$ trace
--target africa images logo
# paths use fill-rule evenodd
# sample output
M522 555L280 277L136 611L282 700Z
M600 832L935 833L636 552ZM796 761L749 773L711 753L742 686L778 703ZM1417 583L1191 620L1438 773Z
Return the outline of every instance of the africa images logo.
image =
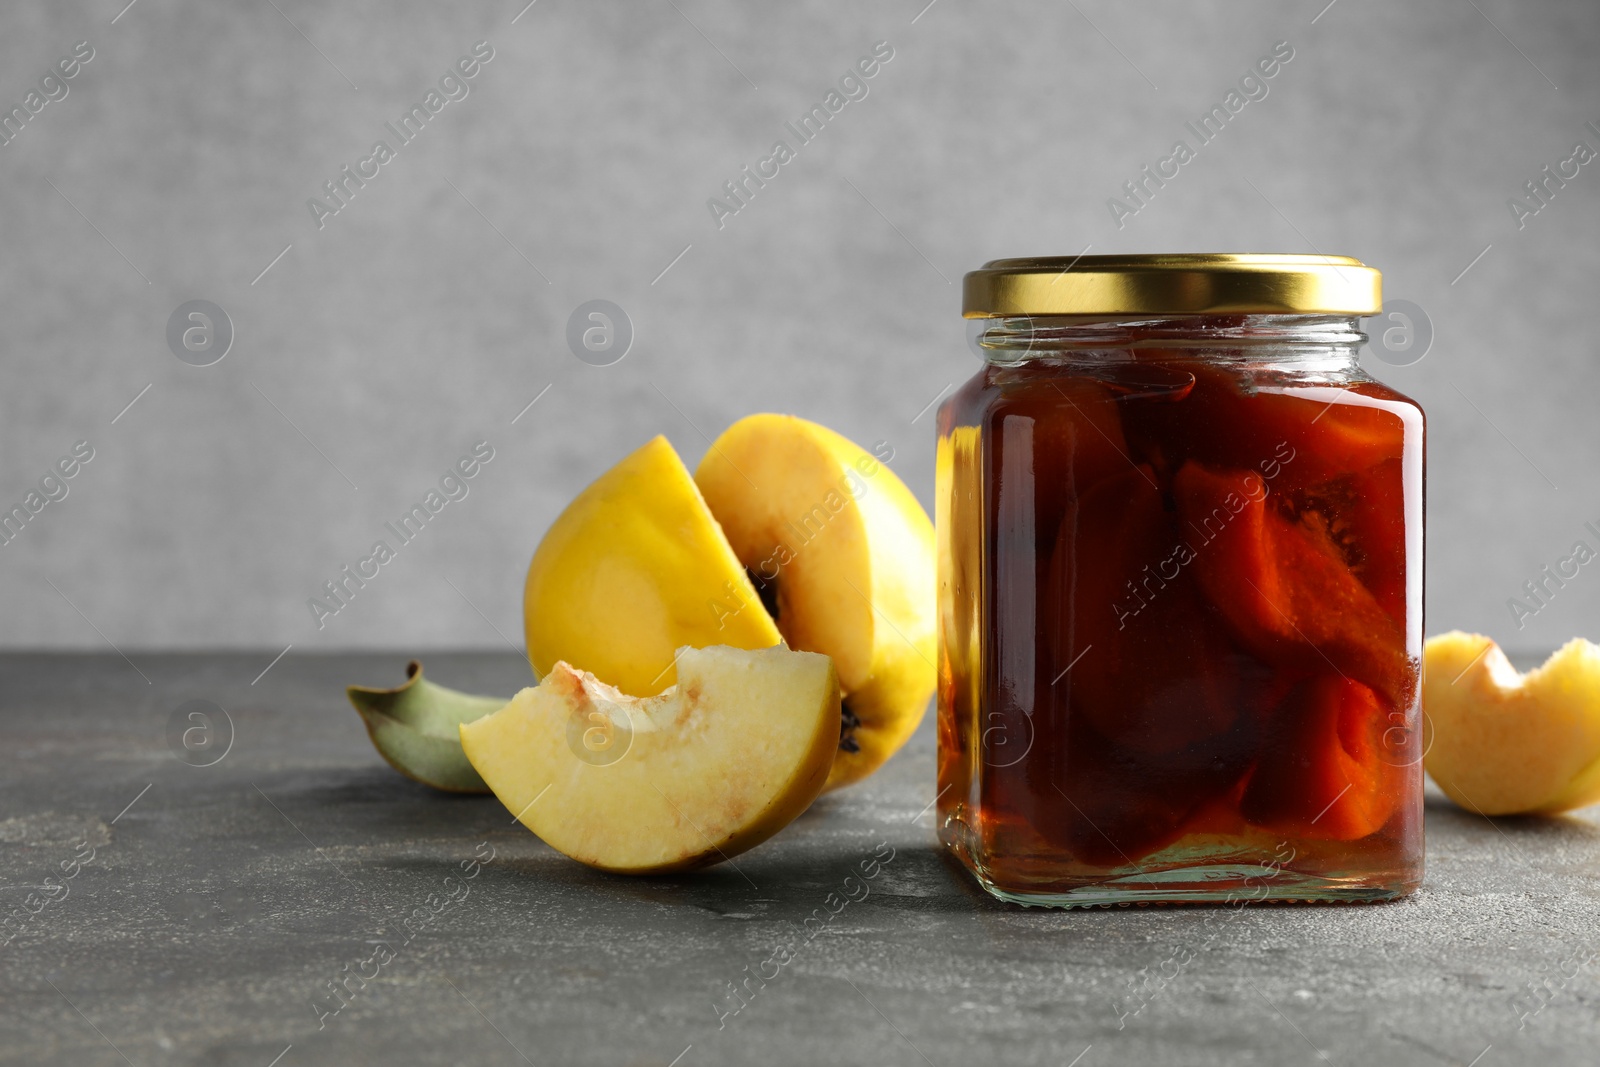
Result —
M870 55L863 56L837 80L837 88L831 88L822 99L794 121L784 123L784 129L795 138L796 147L781 139L774 142L770 154L757 162L753 171L748 163L742 167L739 176L723 183L723 196L708 197L707 207L719 230L725 227L727 218L739 213L769 181L778 177L782 167L798 157L798 150L817 138L831 119L839 115L849 103L865 99L871 90L868 83L895 55L895 49L886 39L875 44Z
M470 94L470 83L495 56L494 48L486 41L480 41L438 80L438 89L430 88L419 103L413 104L398 120L398 127L392 122L385 123L385 129L396 139L394 147L386 140L376 140L369 155L358 160L353 170L349 164L343 166L334 179L324 182L323 189L328 201L313 196L307 200L307 207L319 230L325 228L327 216L338 215L367 183L379 175L381 167L397 158L399 150L420 135L428 122L451 102L463 100Z

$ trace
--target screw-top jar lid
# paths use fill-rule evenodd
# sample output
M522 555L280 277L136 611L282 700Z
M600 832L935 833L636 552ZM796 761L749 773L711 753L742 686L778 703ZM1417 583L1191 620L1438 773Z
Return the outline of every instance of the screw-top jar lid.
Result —
M1173 315L1213 313L1371 315L1381 311L1381 272L1351 257L1325 255L1208 253L1021 258L992 260L964 277L963 314L966 318L1077 315Z

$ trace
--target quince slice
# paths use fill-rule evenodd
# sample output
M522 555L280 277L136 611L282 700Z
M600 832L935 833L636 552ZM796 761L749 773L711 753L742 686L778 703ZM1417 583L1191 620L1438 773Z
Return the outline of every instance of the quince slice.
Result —
M1191 359L1184 364L1196 377L1194 388L1180 404L1145 409L1138 414L1141 432L1164 442L1175 456L1226 468L1257 469L1261 461L1271 458L1281 464L1273 487L1282 490L1312 486L1402 455L1406 439L1421 434L1422 414L1409 404L1366 394L1361 387L1304 386L1282 387L1265 384L1243 388L1233 368L1196 366Z
M1393 814L1406 785L1400 768L1384 759L1384 736L1391 727L1385 703L1370 688L1347 678L1326 674L1300 681L1264 725L1259 762L1241 799L1240 811L1251 823L1303 840L1356 840L1380 830Z
M1049 571L1049 586L1064 591L1059 621L1045 627L1055 643L1043 676L1031 682L1042 687L1082 654L1074 669L1043 691L1058 700L1070 696L1074 713L1086 716L1102 737L1144 754L1181 752L1208 742L1216 747L1252 696L1227 636L1214 622L1192 569L1181 570L1146 602L1132 593L1142 578L1171 555L1184 536L1167 512L1148 468L1130 468L1105 480L1073 504L1063 517ZM1028 634L1011 634L1012 641L1031 640Z
M1578 637L1567 643L1538 668L1525 674L1518 672L1491 638L1456 631L1430 638L1425 645L1424 708L1432 733L1424 767L1444 792L1460 806L1485 815L1529 813L1552 814L1600 803L1600 647Z
M1308 520L1291 520L1274 506L1273 490L1256 471L1214 470L1189 462L1173 478L1179 518L1194 537L1192 566L1200 586L1236 640L1258 658L1289 668L1318 672L1329 666L1374 690L1393 706L1406 706L1415 694L1416 661L1407 657L1404 630L1352 572L1329 533Z
M526 581L524 599L526 648L536 676L543 677L561 660L599 676L626 693L642 696L657 694L675 683L674 650L681 646L728 645L751 650L779 644L780 632L761 605L757 592L679 457L664 437L657 436L610 469L575 498L554 522L533 554Z
M756 651L713 647L678 649L678 684L655 697L634 698L561 661L536 688L525 689L494 715L459 727L464 753L497 796L524 825L557 850L587 865L617 873L652 874L707 866L758 845L798 816L821 792L833 760L839 720L839 680L827 656L775 648Z
M872 773L907 741L919 723L935 687L936 592L934 531L926 512L900 479L873 455L832 430L792 415L756 414L737 421L713 443L694 477L740 563L752 573L789 647L827 654L837 667L844 696L829 790L855 782Z
M421 662L413 660L407 664L407 682L391 690L348 685L347 696L362 718L375 748L391 766L409 778L445 791L483 794L490 791L462 752L458 726L498 711L504 699L463 693L425 680Z

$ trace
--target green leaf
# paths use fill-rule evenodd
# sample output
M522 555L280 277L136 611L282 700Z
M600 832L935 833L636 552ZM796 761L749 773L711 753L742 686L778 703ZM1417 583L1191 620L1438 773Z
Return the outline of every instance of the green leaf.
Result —
M347 686L347 696L362 718L376 749L395 769L410 778L445 791L489 794L489 788L468 761L460 744L459 725L501 710L507 699L466 694L425 680L421 663L414 660L407 663L407 682L394 689L378 689L359 686Z

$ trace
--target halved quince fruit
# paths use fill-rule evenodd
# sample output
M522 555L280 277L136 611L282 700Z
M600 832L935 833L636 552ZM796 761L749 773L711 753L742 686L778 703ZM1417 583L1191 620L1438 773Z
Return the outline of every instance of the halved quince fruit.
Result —
M561 660L603 677L625 693L642 696L657 694L675 683L673 651L681 646L729 645L749 649L772 647L782 638L680 458L664 437L657 436L609 470L580 494L553 523L532 558L526 581L524 604L527 651L535 673L542 678Z
M497 713L459 728L465 754L496 795L521 822L554 848L589 866L620 873L649 874L707 866L758 845L799 815L824 788L837 743L840 683L828 657L778 648L753 651L716 647L678 650L678 684L655 697L634 698L560 661L536 688L525 689Z
M1485 815L1524 813L1552 814L1600 803L1600 647L1578 637L1567 643L1540 667L1524 675L1515 669L1492 639L1481 635L1452 632L1430 638L1425 645L1424 708L1432 734L1424 765L1437 784L1457 805Z
M898 750L917 728L935 686L935 533L925 511L899 478L871 454L826 427L792 416L759 413L737 421L714 442L694 477L741 565L751 571L789 647L828 654L837 668L844 695L830 790L866 777Z

